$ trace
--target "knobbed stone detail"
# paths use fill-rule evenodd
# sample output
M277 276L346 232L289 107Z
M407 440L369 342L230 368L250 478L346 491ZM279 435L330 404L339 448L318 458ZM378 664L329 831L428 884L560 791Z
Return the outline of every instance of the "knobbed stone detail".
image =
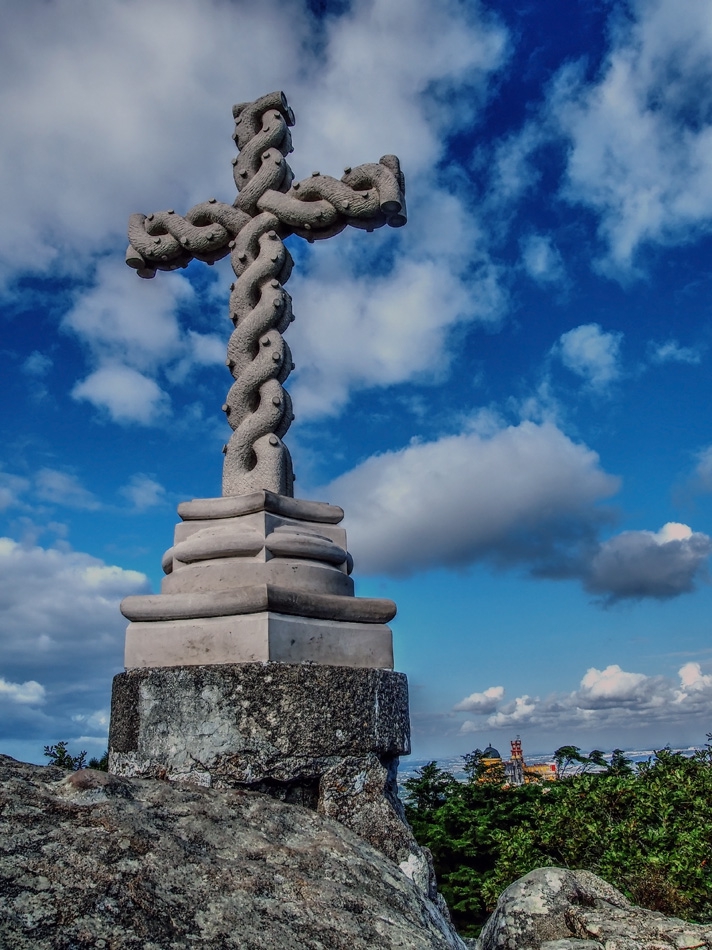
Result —
M235 328L229 340L226 362L235 380L222 407L234 432L225 449L222 495L240 495L263 489L292 497L294 479L289 451L282 441L294 417L290 398L283 386L294 365L289 347L281 336L294 318L289 294L284 289L294 263L282 240L294 233L310 241L335 235L349 225L371 231L384 225L399 227L406 223L404 179L397 156L385 155L379 162L346 169L341 181L315 172L307 180L295 183L286 156L293 150L289 128L295 119L283 93L275 91L252 102L234 105L235 131L233 137L240 152L233 163L238 196L232 206L211 199L190 209L183 218L173 210L130 217L127 262L141 277L152 278L158 270L173 270L185 266L194 258L211 263L229 254L237 280L231 287L230 315Z

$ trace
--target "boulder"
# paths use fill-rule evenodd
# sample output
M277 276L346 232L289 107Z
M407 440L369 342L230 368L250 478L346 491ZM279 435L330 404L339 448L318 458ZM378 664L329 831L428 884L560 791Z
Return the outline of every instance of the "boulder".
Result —
M343 825L310 809L248 790L207 788L155 779L127 778L87 769L72 773L53 767L32 766L0 755L0 946L20 950L76 950L91 948L146 950L194 948L237 948L251 950L460 950L464 947L438 901L432 901L396 864Z
M476 944L477 950L651 950L712 948L712 924L696 925L633 905L616 889L590 872L549 867L535 870L514 883L503 892L492 915L485 926Z

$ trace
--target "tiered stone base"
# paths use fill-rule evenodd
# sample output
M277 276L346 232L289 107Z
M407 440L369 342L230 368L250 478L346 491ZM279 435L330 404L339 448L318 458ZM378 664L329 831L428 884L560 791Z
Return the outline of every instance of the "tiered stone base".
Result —
M344 516L339 507L258 491L249 495L195 500L179 505L181 523L176 526L174 544L163 557L164 578L160 594L127 597L120 608L130 621L126 637L125 662L126 669L270 661L293 664L308 662L330 665L393 669L392 634L387 622L395 615L395 604L387 599L355 597L345 531L337 525Z
M212 787L250 789L311 808L346 825L396 862L427 891L433 890L427 858L413 839L397 795L396 772L399 756L410 752L407 681L405 675L393 671L309 664L253 663L216 666L189 666L131 670L114 678L109 753L109 771L121 775L181 780Z

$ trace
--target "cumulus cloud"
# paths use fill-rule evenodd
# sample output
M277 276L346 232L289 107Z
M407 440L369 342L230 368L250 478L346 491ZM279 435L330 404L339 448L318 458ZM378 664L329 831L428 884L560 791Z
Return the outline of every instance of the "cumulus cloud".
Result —
M414 378L421 382L441 382L454 357L447 347L449 331L467 321L495 328L509 306L502 271L489 254L488 237L475 211L450 183L443 187L434 170L445 146L437 126L463 127L473 117L439 99L436 108L426 109L418 91L427 88L412 58L422 49L421 64L443 84L474 83L482 97L488 74L501 63L504 33L491 24L452 20L456 7L450 4L435 36L427 22L434 8L419 2L408 9L407 34L415 45L405 51L386 89L378 89L379 115L366 137L379 149L390 140L406 171L410 222L398 236L345 233L328 245L315 248L310 270L295 274L290 283L298 319L291 332L299 368L292 390L298 415L306 418L339 413L354 390L398 383ZM326 122L325 108L337 112L337 101L352 98L364 75L350 55L341 60L344 43L353 44L354 18L333 22L327 52L333 55L325 71L330 95L310 102L305 133L316 138ZM388 46L397 33L395 8L382 2L371 5L371 17L356 27L370 61L386 35ZM361 126L356 124L343 141L328 137L321 148L334 152L333 167L353 163L347 156L365 152ZM380 19L395 31L380 34L375 46L365 38ZM376 146L374 132L382 121L380 145ZM395 249L392 266L383 266ZM355 5L358 18L365 7ZM388 110L381 120L380 107Z
M89 377L75 386L73 396L88 400L118 423L151 424L160 420L168 411L169 397L154 378L162 371L173 384L183 382L193 366L224 363L226 342L213 335L182 328L176 310L195 303L195 293L190 283L180 275L171 275L171 280L142 281L120 260L103 260L97 267L93 283L77 295L73 305L63 318L62 328L77 337L89 352L91 361L97 368Z
M122 668L125 622L117 607L124 595L148 591L147 578L143 574L106 563L85 553L21 544L7 537L0 539L0 610L4 618L0 637L0 699L8 700L0 718L0 739L18 734L52 736L56 739L72 735L71 716L104 706L112 675Z
M617 706L649 700L656 689L657 681L641 673L625 672L618 664L612 664L600 671L594 667L590 668L581 680L580 689L576 697L576 703L580 708L596 709L608 706Z
M526 420L515 426L499 426L488 432L469 431L373 456L320 491L320 495L343 505L347 512L350 544L360 571L405 574L437 566L457 566L484 559L502 566L524 564L534 571L566 571L565 564L580 544L589 545L606 515L596 504L616 492L619 480L603 471L595 452L572 441L551 422L536 424Z
M96 510L101 506L95 495L83 486L76 475L49 468L43 468L37 472L34 483L36 497L40 500L67 507L85 510Z
M454 708L479 718L465 720L460 727L461 734L481 732L485 729L539 728L561 734L612 727L634 731L655 723L671 725L687 722L696 717L704 728L712 696L712 674L702 672L700 663L692 661L679 668L677 683L669 677L625 670L618 664L613 663L602 669L590 667L583 676L577 689L570 692L557 692L543 698L524 694L504 703L504 692L493 711L485 708L462 708L460 703Z
M529 722L537 709L537 702L527 695L523 695L514 699L514 701L508 704L501 710L494 713L487 718L487 725L494 728L506 726L508 727Z
M455 567L482 561L497 567L522 567L535 576L577 580L605 606L628 600L652 599L667 600L690 592L706 577L712 537L672 521L658 531L628 530L601 541L597 533L612 514L599 504L617 491L619 480L601 469L597 453L571 440L551 420L538 423L528 420L507 427L489 415L485 422L478 418L469 431L428 442L414 442L405 448L372 456L322 489L319 495L345 507L350 546L360 572L402 576L437 567Z
M501 686L494 686L486 689L482 692L474 692L453 706L453 711L459 711L485 713L494 711L504 695L504 688Z
M127 366L116 364L102 366L74 386L71 396L77 400L85 400L93 404L97 409L107 412L114 421L122 424L137 423L143 425L151 425L160 421L169 412L169 398L154 380Z
M561 282L565 277L565 271L560 253L548 235L533 234L523 240L521 246L523 267L531 279L540 284L544 285Z
M41 377L45 375L53 365L52 359L39 351L33 351L22 364L22 371L27 375L31 377Z
M705 574L708 557L712 551L712 538L703 533L693 533L688 526L676 523L667 523L659 532L643 531L625 531L602 543L591 560L584 578L584 585L590 592L602 595L608 603L626 599L641 599L647 597L662 600L669 599L693 590L697 581Z
M441 257L416 256L399 262L387 276L358 276L333 270L328 259L306 278L294 278L294 294L300 308L290 339L299 361L299 371L292 389L297 413L306 418L339 414L353 390L405 382L414 378L421 382L442 382L454 356L447 346L447 334L456 324L476 319L484 323L496 323L504 309L504 297L494 266L483 264L476 287L469 287L465 281L441 266ZM334 258L341 256L341 251L333 251Z
M615 20L611 50L595 83L587 82L579 65L565 66L556 78L548 105L548 118L568 140L566 179L563 192L568 201L586 206L598 216L600 236L608 247L602 267L612 273L629 273L635 268L637 251L646 243L682 243L710 230L712 223L712 170L708 159L712 132L712 26L706 8L693 0L634 0L629 4L631 16Z
M44 687L39 683L33 680L30 680L23 683L17 683L9 682L0 676L0 701L7 700L16 703L32 705L37 705L43 703L46 697L46 692Z
M699 347L687 347L681 346L676 340L672 339L662 343L651 343L649 347L650 361L659 364L674 362L695 365L700 363L702 358L702 353Z
M137 473L131 477L128 483L120 489L121 494L125 497L136 511L142 511L162 504L165 500L166 493L165 488L152 477L142 473Z
M27 491L30 486L30 480L26 478L2 471L0 471L0 510L6 509L18 504L22 495Z
M619 333L604 332L599 324L585 324L563 333L553 351L567 368L585 380L591 389L600 393L605 391L620 375L620 347L623 334Z
M693 692L712 691L712 674L703 674L700 663L691 661L682 666L679 671L681 686L678 701L683 701L686 696Z
M140 281L122 260L104 260L98 265L93 285L78 296L73 306L65 315L62 322L63 327L77 335L89 348L96 359L105 362L125 362L138 370L153 369L155 365L167 362L182 352L180 329L174 311L178 305L190 303L194 298L194 292L190 284L183 276L176 274L169 280Z
M693 473L693 482L699 491L706 492L712 492L712 446L709 446L698 453L697 460Z

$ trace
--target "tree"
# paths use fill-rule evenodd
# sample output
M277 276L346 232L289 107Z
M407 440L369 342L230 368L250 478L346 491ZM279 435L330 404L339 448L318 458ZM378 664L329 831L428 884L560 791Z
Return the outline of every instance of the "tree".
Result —
M93 757L89 761L88 768L94 769L108 772L108 748L100 758Z
M60 741L55 745L44 747L44 755L50 759L49 764L72 771L76 771L86 767L86 751L84 750L73 756L68 752L66 741Z
M554 866L588 869L624 892L632 901L656 911L694 921L712 923L712 733L705 747L689 757L663 748L636 769L619 748L614 751L609 765L597 749L585 756L577 746L562 746L556 753L557 764L564 769L579 766L561 781L510 787L479 781L477 756L466 757L468 781L459 783L432 762L411 782L415 792L405 807L417 840L432 851L438 882L461 934L474 937L501 893L512 882L537 867Z

